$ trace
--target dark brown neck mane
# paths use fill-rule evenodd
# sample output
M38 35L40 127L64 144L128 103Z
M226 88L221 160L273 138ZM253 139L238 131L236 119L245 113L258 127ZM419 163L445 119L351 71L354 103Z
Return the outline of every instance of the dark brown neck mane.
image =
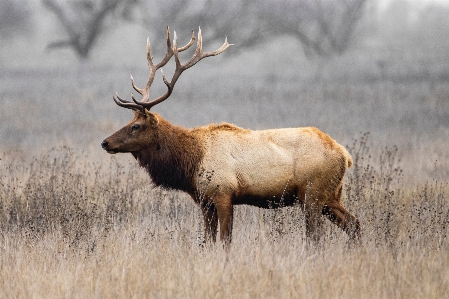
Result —
M138 161L140 166L146 169L155 185L168 189L172 189L184 191L193 194L195 191L194 181L195 175L204 155L204 149L196 136L189 130L181 127L175 126L160 118L160 122L153 141L148 147L138 152L132 154Z

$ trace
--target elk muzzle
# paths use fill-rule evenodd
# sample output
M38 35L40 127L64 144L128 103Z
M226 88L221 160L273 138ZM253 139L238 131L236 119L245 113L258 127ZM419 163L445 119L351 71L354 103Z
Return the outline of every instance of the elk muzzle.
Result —
M105 150L110 154L115 154L119 151L110 148L110 146L109 142L105 139L101 144L101 147Z

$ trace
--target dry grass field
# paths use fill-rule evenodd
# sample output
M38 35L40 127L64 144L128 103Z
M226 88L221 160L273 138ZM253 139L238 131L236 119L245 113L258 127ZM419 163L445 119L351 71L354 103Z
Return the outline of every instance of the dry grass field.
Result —
M449 189L447 184L431 181L412 187L403 187L396 151L386 151L381 154L379 171L373 168L374 159L362 158L371 155L364 136L352 149L357 163L346 184L346 205L361 219L363 227L362 246L349 248L343 232L326 222L325 235L320 245L310 246L305 243L300 207L285 208L280 210L262 210L245 206L236 208L235 237L230 252L226 253L220 245L212 246L203 245L201 212L186 195L151 188L145 173L119 156L111 158L108 163L96 162L81 153L66 147L58 147L43 155L29 158L19 151L3 154L1 171L2 225L0 264L0 295L5 298L175 298L302 298L365 298L444 298L449 290L448 259Z
M320 246L307 246L304 239L303 219L299 207L270 211L249 207L237 207L234 240L228 255L220 246L211 247L203 245L201 212L186 195L152 188L148 177L136 164L130 155L109 156L100 149L101 140L128 120L131 114L115 106L101 80L95 87L87 83L76 92L60 86L73 83L65 77L59 82L49 73L41 79L31 82L33 93L3 87L2 131L4 143L0 163L1 228L0 249L0 297L7 298L175 298L302 298L405 298L444 298L449 290L448 259L449 187L446 178L449 170L446 150L448 130L446 105L449 93L446 83L419 82L394 84L387 82L349 86L337 84L308 86L301 92L278 86L276 91L263 87L244 93L236 88L228 100L220 93L221 84L213 91L202 89L205 98L194 99L197 86L187 87L187 99L173 99L160 109L174 122L190 125L225 120L253 128L310 124L321 127L348 147L356 164L347 174L344 199L346 207L360 218L363 226L362 246L354 248L347 247L347 236L326 221L326 232ZM19 84L30 84L29 74L20 74L19 78L4 76L4 80ZM360 133L369 127L374 128L370 134ZM219 100L209 100L216 92Z
M449 293L449 150L449 61L443 45L433 52L420 48L398 48L387 60L388 68L380 70L376 61L384 49L356 50L326 62L323 70L316 70L315 62L281 54L276 46L269 45L255 54L224 55L204 62L182 76L171 98L154 109L171 122L188 127L224 121L252 129L305 126L316 126L347 147L354 159L354 167L346 174L343 200L346 207L360 219L363 231L361 246L348 246L346 235L325 220L325 233L320 244L309 245L305 242L303 216L299 207L265 210L243 206L236 207L233 243L228 254L221 245L211 246L203 243L201 211L187 195L154 188L145 172L137 166L131 155L108 155L100 149L100 142L131 119L131 113L113 104L112 94L128 95L131 90L129 72L141 86L147 76L143 43L141 56L131 65L98 64L68 67L55 65L15 67L6 63L0 71L0 298L446 298ZM287 44L283 50L294 54L298 46ZM271 57L266 64L259 63L264 57Z

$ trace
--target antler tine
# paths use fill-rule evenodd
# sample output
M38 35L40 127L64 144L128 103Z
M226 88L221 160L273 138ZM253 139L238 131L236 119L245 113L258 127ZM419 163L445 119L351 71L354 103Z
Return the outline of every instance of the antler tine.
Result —
M174 31L173 46L173 53L175 57L176 67L176 69L170 82L168 82L162 69L161 70L162 77L164 82L168 89L166 93L163 95L157 98L149 103L146 103L145 106L148 110L155 105L163 101L168 98L171 94L175 83L182 71L179 72L179 75L176 76L176 79L174 79L177 71L182 67L181 63L180 62L178 54L180 50L177 46L178 45L177 40L177 36L176 31ZM185 46L180 49L184 50L190 47L193 43L194 37L193 32L191 41Z
M147 58L148 66L151 68L153 65L153 61L152 63L153 56L151 54L151 46L149 37L147 37L147 42L146 46Z
M140 94L143 95L144 90L140 89L141 88L136 87L134 79L132 75L131 76L131 80L133 88Z
M173 51L171 43L170 30L168 25L166 29L166 34L167 50L166 54L162 61L155 66L153 62L153 57L151 53L151 46L149 38L147 40L146 50L147 54L147 61L150 73L147 83L144 89L136 88L134 80L131 75L132 86L137 92L143 96L142 100L139 101L134 98L133 97L133 101L137 104L147 109L150 95L150 88L154 80L155 75L156 71L167 63L173 55Z
M148 66L150 70L150 76L146 86L144 89L141 89L136 86L135 83L133 76L131 74L131 78L132 86L139 94L144 96L142 101L146 100L147 97L149 100L149 87L151 86L153 79L154 81L154 77L155 69L153 72L152 69L154 68L153 57L151 54L151 46L149 38L147 38L146 50L147 56L147 60Z
M141 101L136 100L132 94L132 99L134 103L122 99L117 95L118 100L114 98L114 101L120 106L127 108L133 109L137 109L143 111L146 107L147 109L151 108L151 105L148 105L149 101L150 92L150 88L154 80L155 75L156 71L167 63L173 55L173 50L171 45L170 32L168 25L166 31L167 51L165 56L162 61L158 65L154 65L153 61L153 57L151 53L151 46L149 38L147 38L146 51L147 61L150 73L147 83L144 89L141 89L136 86L133 76L131 74L131 82L133 87L137 92L143 96Z
M142 111L143 107L141 105L133 103L132 102L121 99L119 95L116 92L116 96L113 96L113 99L116 104L122 107L131 109L136 110ZM133 95L132 97L134 98Z
M154 72L158 69L164 66L170 59L173 55L173 50L170 37L170 31L168 25L167 27L167 51L165 56L160 63L156 65Z
M198 35L197 46L194 54L190 60L186 64L181 64L179 57L179 49L174 45L174 53L176 64L176 68L174 73L170 82L166 80L163 73L163 79L168 89L166 93L151 102L151 107L163 101L168 98L171 94L173 90L175 84L182 72L194 65L202 59L206 57L219 55L233 44L229 44L226 37L224 44L220 48L215 51L211 52L202 52L202 38L201 29L199 26ZM177 44L177 39L175 33L174 44L178 45Z
M228 47L233 45L234 44L229 44L226 36L224 44L218 49L214 51L210 52L203 52L202 47L202 38L201 29L199 26L198 34L198 38L197 47L195 53L191 59L190 61L183 65L184 70L185 69L190 68L202 59L206 57L219 55L220 54L225 51Z
M186 50L194 43L195 39L196 39L194 34L194 30L192 30L192 34L191 39L185 46L177 49L178 52L181 52Z
M221 47L215 51L211 52L206 52L202 54L204 54L203 58L205 57L214 56L218 55L225 51L228 47L233 45L235 44L229 44L227 40L227 37L225 37L225 41Z
M200 53L201 51L202 53L202 34L201 29L199 26L198 33L198 38L196 52Z
M229 44L227 40L227 37L225 37L225 41L222 46L218 49L214 51L210 52L202 52L202 39L201 30L199 27L199 31L198 36L199 34L199 40L201 37L201 46L200 50L201 54L201 58L200 59L211 56L215 56L220 54L228 48L228 47L233 45L234 44Z
M181 64L179 58L179 54L178 56L179 51L177 47L177 38L176 31L174 31L174 42L173 40L174 45L173 50L174 48L174 54L175 58L176 68L175 73L177 69L181 67Z
M117 93L117 99L113 97L114 100L119 106L136 110L139 110L144 113L145 109L149 110L155 105L167 99L171 94L175 84L182 72L194 65L202 59L206 57L219 55L233 44L229 44L226 37L224 44L218 49L212 52L202 52L202 39L201 28L199 28L198 33L197 47L193 56L187 63L183 64L180 62L179 53L186 50L191 47L195 40L194 32L192 29L192 35L190 41L185 46L178 48L177 37L176 32L174 32L173 47L170 38L170 30L168 25L166 29L167 35L167 52L161 62L156 65L153 62L153 57L151 54L151 46L148 38L146 47L147 53L147 60L150 73L147 83L144 89L137 88L134 80L132 76L131 77L132 86L137 92L143 96L141 101L136 100L133 94L131 95L133 102L124 100L119 97ZM152 101L149 101L150 88L154 80L155 74L158 69L161 69L162 77L164 82L168 89L166 93ZM172 56L175 56L176 68L169 83L161 68L168 63Z

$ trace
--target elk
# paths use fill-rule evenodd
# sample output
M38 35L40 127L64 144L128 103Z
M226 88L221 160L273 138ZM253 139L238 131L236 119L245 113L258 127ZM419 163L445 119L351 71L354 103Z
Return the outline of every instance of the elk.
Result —
M172 46L169 29L167 26L167 52L160 63L154 64L149 40L147 40L147 58L149 70L149 78L144 89L137 88L131 75L132 86L143 98L139 101L131 94L132 101L122 99L118 94L112 98L118 106L134 110L134 118L125 126L104 140L101 144L102 148L111 154L120 153L131 153L137 161L149 174L154 184L163 188L184 191L201 207L205 228L205 241L215 242L219 226L220 238L227 246L231 242L233 219L233 206L245 204L263 208L272 208L300 204L304 214L307 240L316 240L320 238L321 214L347 233L351 240L360 239L360 224L358 219L344 208L341 202L343 179L346 169L352 166L352 158L346 149L320 130L313 127L272 129L255 131L244 129L228 123L214 124L188 129L172 124L150 109L168 98L171 94L175 84L182 72L191 67L204 58L219 55L230 46L226 38L224 44L214 52L203 52L201 28L199 28L196 50L191 59L183 65L180 60L179 53L189 48L196 39L193 30L190 42L179 49L175 32ZM164 94L150 101L150 88L158 69L161 69L162 77L167 89ZM170 83L166 78L161 68L170 60L174 55L176 66Z

